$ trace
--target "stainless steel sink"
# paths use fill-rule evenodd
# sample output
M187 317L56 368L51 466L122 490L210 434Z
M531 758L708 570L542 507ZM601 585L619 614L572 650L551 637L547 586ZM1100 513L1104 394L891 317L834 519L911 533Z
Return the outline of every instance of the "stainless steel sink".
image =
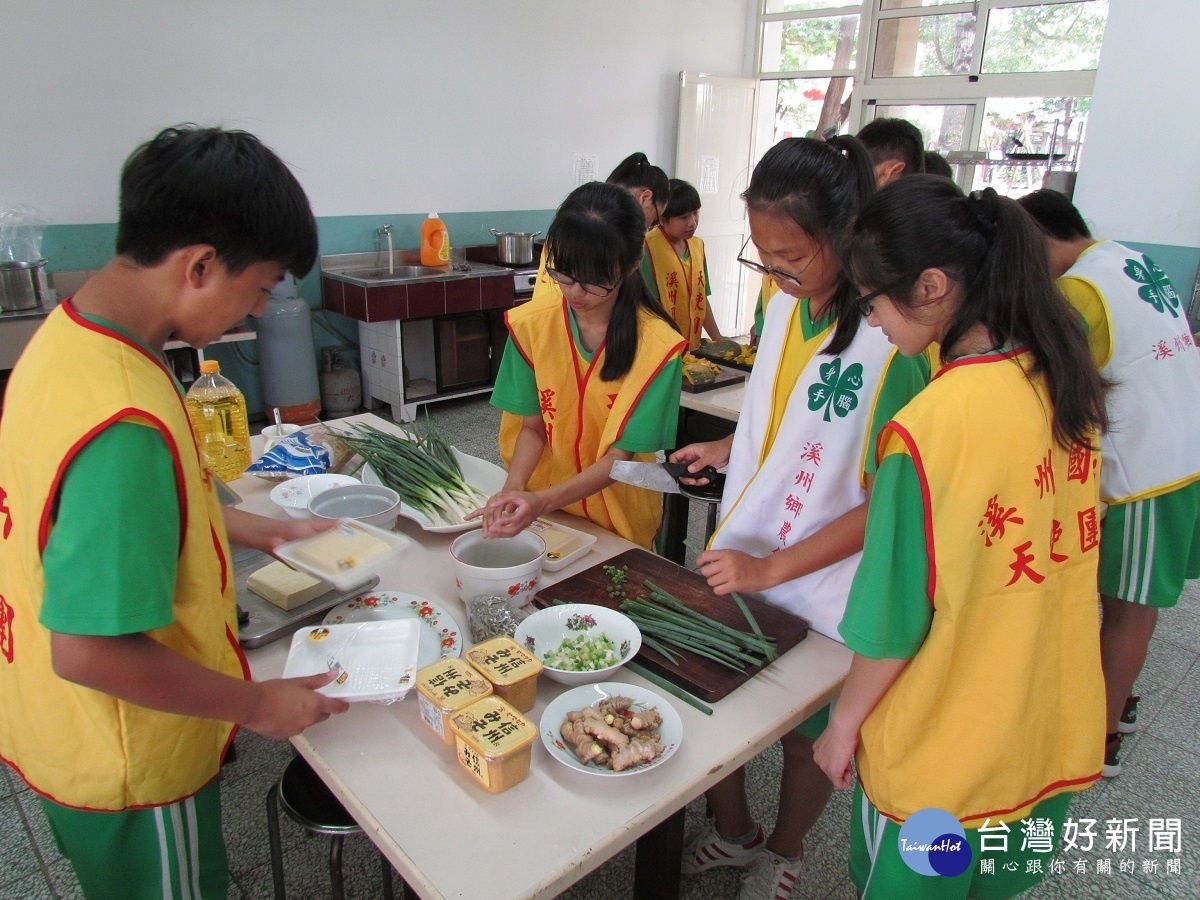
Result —
M409 283L431 280L452 280L501 274L507 274L509 270L498 266L472 262L467 269L459 271L448 267L432 267L400 263L398 250L393 260L393 265L389 268L387 255L370 252L333 255L321 257L321 275L365 286L372 286Z
M406 265L395 265L389 269L386 265L381 267L360 268L355 267L327 270L326 274L343 276L352 279L379 283L417 280L427 278L444 276L450 273L450 269L446 268Z

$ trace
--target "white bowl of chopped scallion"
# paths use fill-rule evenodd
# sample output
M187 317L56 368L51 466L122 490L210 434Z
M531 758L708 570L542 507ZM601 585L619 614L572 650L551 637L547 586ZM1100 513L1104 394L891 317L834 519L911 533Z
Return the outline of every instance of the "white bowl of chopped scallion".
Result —
M572 686L603 681L636 655L641 645L641 633L637 626L624 614L602 606L586 604L563 604L536 611L518 624L513 640L531 651L543 664L543 673L551 679Z

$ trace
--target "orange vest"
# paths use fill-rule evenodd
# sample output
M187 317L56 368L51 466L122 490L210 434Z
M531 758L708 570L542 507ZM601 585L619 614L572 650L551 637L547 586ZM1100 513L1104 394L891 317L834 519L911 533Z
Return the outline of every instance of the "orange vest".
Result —
M151 638L201 665L237 677L250 677L236 639L235 587L223 517L208 473L203 469L186 412L172 375L155 358L120 334L84 320L67 301L49 315L24 352L10 380L0 432L0 692L0 755L39 793L63 805L100 811L166 804L196 793L215 777L234 730L233 724L151 710L61 679L53 672L48 631L37 622L44 589L42 555L54 523L55 499L66 467L94 435L117 421L132 422L159 430L174 459L181 531L172 625L148 633Z
M655 279L661 303L677 324L690 349L699 348L707 311L707 286L705 280L705 257L703 240L695 236L687 242L689 256L687 261L683 260L660 226L647 233L646 244L647 253Z
M929 598L934 610L931 628L918 652L863 723L857 761L863 790L882 813L900 822L924 807L944 808L972 829L989 819L1010 822L1025 817L1037 802L1063 792L1083 790L1097 779L1102 763L1105 727L1104 682L1100 666L1097 579L1099 529L1096 454L1077 448L1069 452L1053 441L1049 416L1052 406L1042 378L1026 378L1027 357L1011 353L994 353L952 363L885 428L880 438L880 455L906 451L912 458L922 488L929 568Z
M534 491L567 481L600 459L621 437L633 411L648 386L685 347L670 324L644 310L638 312L638 348L631 370L619 380L605 383L599 376L606 355L601 344L589 364L579 352L572 337L568 306L561 302L557 307L530 302L507 313L507 322L514 346L535 373L547 439L544 451L528 482L527 490ZM614 481L600 492L563 508L645 547L650 547L661 520L662 498L655 492ZM499 451L506 465L510 463L523 419L518 416L507 416L501 424ZM654 453L634 454L638 461L653 461Z

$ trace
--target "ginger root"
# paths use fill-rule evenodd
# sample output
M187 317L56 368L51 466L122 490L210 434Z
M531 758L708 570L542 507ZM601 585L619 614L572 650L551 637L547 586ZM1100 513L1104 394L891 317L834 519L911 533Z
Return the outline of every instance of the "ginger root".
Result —
M629 697L611 697L594 706L568 712L560 728L564 740L571 745L582 763L609 767L614 771L623 771L656 758L662 750L660 737L657 731L663 719L656 708L642 709L634 708Z

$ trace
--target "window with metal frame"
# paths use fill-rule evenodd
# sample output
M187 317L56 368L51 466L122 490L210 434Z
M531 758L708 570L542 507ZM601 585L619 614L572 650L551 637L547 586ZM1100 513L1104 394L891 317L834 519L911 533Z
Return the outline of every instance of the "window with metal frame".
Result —
M756 77L761 81L757 156L782 137L856 132L866 121L885 116L909 119L921 129L928 149L944 154L952 164L956 180L967 190L987 185L1015 197L1047 182L1067 186L1079 161L1108 9L1108 0L861 0L760 0Z

